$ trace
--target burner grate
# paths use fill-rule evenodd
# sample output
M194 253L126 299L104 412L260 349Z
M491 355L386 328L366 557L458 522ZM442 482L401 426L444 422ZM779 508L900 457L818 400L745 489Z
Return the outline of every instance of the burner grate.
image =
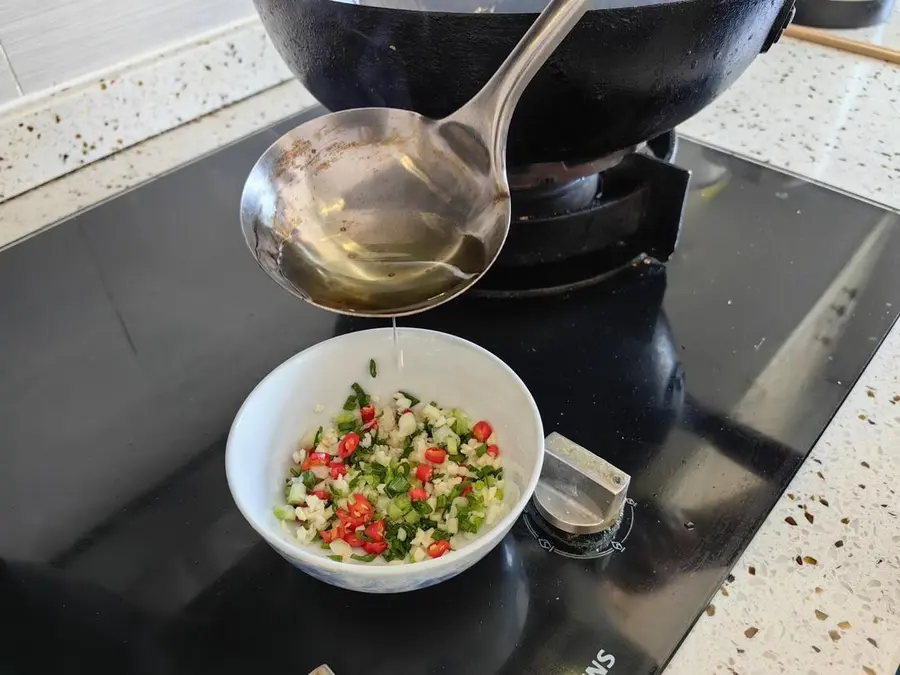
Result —
M651 259L661 262L667 261L675 249L679 234L690 173L663 160L643 153L631 153L614 168L597 178L596 194L587 207L573 211L547 215L542 213L537 189L529 190L530 203L516 191L513 196L514 221L504 249L491 270L468 294L498 298L533 297L567 292L600 282L624 267ZM558 190L570 193L574 190L571 183L562 186L549 186L545 193L558 201L545 201L551 212L560 204ZM662 146L671 149L674 154L674 138ZM527 215L528 210L540 215Z

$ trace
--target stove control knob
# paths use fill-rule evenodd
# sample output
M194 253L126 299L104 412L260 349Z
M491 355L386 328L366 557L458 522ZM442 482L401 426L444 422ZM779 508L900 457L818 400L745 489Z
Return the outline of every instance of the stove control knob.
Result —
M545 440L545 452L543 470L534 494L534 503L537 510L553 527L572 535L596 534L614 527L621 518L630 482L630 476L600 457L558 433L553 432Z

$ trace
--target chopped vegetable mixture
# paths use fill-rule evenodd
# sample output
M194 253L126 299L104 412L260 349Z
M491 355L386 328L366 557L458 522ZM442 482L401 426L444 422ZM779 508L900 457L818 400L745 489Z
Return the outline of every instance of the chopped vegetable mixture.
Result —
M284 503L273 510L302 544L318 543L331 551L330 558L341 561L404 563L440 557L474 539L483 526L492 524L504 514L502 460L496 437L488 421L473 422L461 408L443 409L436 402L425 403L409 392L399 391L382 407L377 396L370 396L358 383L354 383L342 409L329 426L315 429L301 441L301 446L294 454L284 488ZM375 362L369 362L370 376L376 377Z

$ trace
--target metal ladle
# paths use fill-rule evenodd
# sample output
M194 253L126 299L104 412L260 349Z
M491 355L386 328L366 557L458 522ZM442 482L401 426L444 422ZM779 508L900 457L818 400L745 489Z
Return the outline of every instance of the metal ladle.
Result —
M551 0L492 78L470 102L449 117L435 121L410 111L387 108L360 108L317 117L287 133L267 149L250 172L241 198L241 222L246 241L261 267L283 288L319 307L342 313L366 316L401 316L429 309L455 297L473 285L494 263L509 232L511 213L505 156L508 127L518 100L530 81L587 10L587 0Z

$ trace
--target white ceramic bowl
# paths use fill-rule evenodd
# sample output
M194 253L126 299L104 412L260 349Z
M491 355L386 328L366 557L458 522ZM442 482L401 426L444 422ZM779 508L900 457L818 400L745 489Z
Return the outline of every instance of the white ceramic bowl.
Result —
M405 592L430 586L459 574L485 556L506 536L533 493L543 464L543 427L534 399L518 376L501 360L479 346L458 337L423 329L401 328L397 332L404 365L400 367L391 329L376 329L347 334L324 341L288 359L265 378L245 400L231 428L226 448L226 473L232 496L247 521L278 553L301 570L327 583L353 590L376 593ZM291 456L305 432L327 422L342 406L354 381L383 400L397 390L411 391L425 400L435 399L443 406L463 407L474 419L488 419L496 432L503 459L508 513L491 527L485 526L474 541L441 557L403 566L332 561L318 544L302 545L290 536L271 511L274 505L283 501L282 490ZM369 360L375 358L379 372L374 380L368 373ZM315 413L316 405L324 406L324 412Z

